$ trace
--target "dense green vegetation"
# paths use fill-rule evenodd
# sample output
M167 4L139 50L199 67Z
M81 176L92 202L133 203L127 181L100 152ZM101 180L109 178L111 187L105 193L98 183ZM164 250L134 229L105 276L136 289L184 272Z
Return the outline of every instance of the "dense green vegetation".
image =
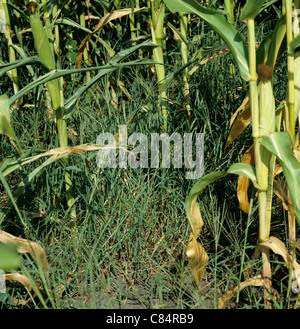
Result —
M40 1L34 11L28 11L29 1L0 1L9 32L0 34L0 95L7 95L8 99L1 97L0 148L0 230L37 243L45 252L49 267L28 253L22 253L22 260L9 273L22 273L31 283L19 285L8 279L6 293L0 293L0 306L6 308L217 308L220 296L247 279L262 273L261 258L252 258L258 242L259 220L256 189L250 184L248 192L250 203L249 214L240 209L237 194L237 176L228 176L209 185L197 198L205 224L198 238L209 256L200 290L195 283L186 254L190 231L186 208L186 200L196 181L185 179L186 168L162 168L99 168L95 160L100 147L96 142L99 133L108 132L117 137L120 125L127 125L128 135L141 132L150 138L151 133L204 133L204 174L227 170L232 164L242 161L243 155L253 144L251 124L225 149L230 130L232 117L247 95L249 84L241 75L237 61L221 37L198 15L172 12L160 1L117 0L113 1ZM275 308L299 308L299 296L291 290L292 268L285 266L282 256L270 252L273 287L270 304ZM291 237L289 215L280 199L273 197L271 235L281 239L294 257L299 258L298 225ZM255 18L257 48L275 27L283 12L281 1L267 1ZM276 109L286 97L288 85L288 56L284 39L273 71L273 89ZM264 308L266 303L262 286L250 286L233 295L226 308ZM237 30L248 44L247 25L238 18L246 1L238 1L233 8L233 17L223 4L231 1L198 1L202 5L219 11ZM38 42L33 33L39 15L43 29ZM5 117L7 101L10 111L10 118ZM89 34L86 47L79 47ZM59 155L58 151L67 146L71 147ZM51 149L54 153L38 157ZM297 140L298 127L296 123L295 131ZM115 16L105 16L114 11ZM38 289L35 280L41 285Z

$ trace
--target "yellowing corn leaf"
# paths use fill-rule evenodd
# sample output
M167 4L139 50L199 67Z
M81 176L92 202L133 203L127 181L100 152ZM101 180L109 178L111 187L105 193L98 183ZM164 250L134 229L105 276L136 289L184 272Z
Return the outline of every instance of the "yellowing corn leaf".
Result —
M232 117L230 126L231 126L234 120L235 120L235 121L230 131L225 147L226 148L239 136L240 136L245 129L251 122L251 110L249 98L247 95L246 97L240 106ZM236 121L235 119L237 115L241 110L243 111L238 115Z
M186 209L187 215L191 228L190 238L186 252L194 279L198 287L203 277L205 267L208 261L208 257L203 247L198 243L197 238L201 231L203 225L203 221L200 210L200 207L197 201L199 195L205 187L219 179L225 177L230 174L240 175L244 175L250 178L255 187L259 188L256 180L255 171L253 167L247 164L238 163L230 166L227 172L218 171L216 172L210 173L204 176L197 181L192 188L186 200Z
M48 271L49 267L45 251L40 245L35 242L20 238L14 236L4 231L0 231L0 242L5 243L9 243L16 244L17 246L17 251L20 253L30 253L32 257L36 260L38 257L41 262L42 267L43 265L44 270Z
M248 193L248 189L250 181L249 178L242 175L241 174L238 178L237 192L237 196L239 201L239 205L240 209L246 213L248 213L250 205L249 207ZM242 159L241 162L244 163L251 165L254 165L254 148L252 145L244 154Z
M292 265L295 270L300 270L300 266L294 258L290 255L283 242L277 238L275 237L270 237L268 241L262 242L258 245L260 246L264 246L270 249L275 253L281 255L287 265Z
M264 281L260 274L259 275L252 278L250 278L243 282L238 286L234 287L233 289L229 290L223 294L223 296L218 299L218 309L225 309L228 303L233 296L243 289L249 286L264 286Z
M205 270L205 268L208 262L208 255L204 249L197 240L200 233L203 225L203 220L199 208L199 206L195 199L194 199L191 206L191 210L193 221L193 225L192 229L190 233L190 237L186 252L189 262L192 274L197 285L199 288L199 285L202 280Z
M77 66L79 69L82 61L83 52L86 46L86 44L92 37L92 36L104 26L114 20L132 13L132 9L131 8L129 9L122 9L107 13L108 14L104 15L94 30L85 37L81 43L78 49L77 56ZM135 12L143 11L146 8L135 8L134 11Z

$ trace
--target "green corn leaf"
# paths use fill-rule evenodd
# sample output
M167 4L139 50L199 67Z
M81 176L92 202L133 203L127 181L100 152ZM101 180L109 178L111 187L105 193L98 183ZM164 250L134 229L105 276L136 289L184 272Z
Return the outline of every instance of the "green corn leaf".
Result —
M31 156L29 157L20 158L16 159L15 157L7 158L6 158L0 162L0 169L2 172L4 177L5 177L23 166L36 160L37 157L35 156Z
M288 52L290 54L294 53L296 48L299 47L300 47L300 34L298 35L291 41L289 45Z
M172 31L178 35L181 40L181 42L184 42L187 46L190 43L188 39L182 34L180 30L177 29L174 25L169 22L167 22L167 24Z
M22 257L18 254L16 245L0 243L0 269L4 271L10 271L15 269L19 267L22 261Z
M135 61L124 63L109 64L102 66L81 68L79 69L54 70L49 72L44 75L39 77L27 85L9 99L9 103L10 107L13 104L21 97L29 91L38 86L46 83L55 79L73 74L80 73L88 71L96 71L101 70L97 79L118 69L124 68L135 65L144 65L155 64L154 62L150 61L139 60L135 60ZM66 103L67 108L75 104L71 104L71 101L78 99L75 93ZM80 90L80 92L84 91L90 87L94 83L90 83L84 85Z
M22 154L23 154L23 152L18 139L11 125L10 119L9 98L5 95L1 95L0 98L0 134L2 134L8 136L8 137L16 142L18 151Z
M9 107L13 104L21 97L26 93L39 85L47 83L51 81L60 77L82 72L89 71L95 71L100 70L98 74L85 84L73 95L66 101L65 106L66 114L70 114L78 98L89 88L101 78L106 75L120 68L128 67L134 65L142 65L155 64L152 62L141 60L136 60L131 62L123 63L119 63L123 60L129 56L142 47L156 47L156 45L149 41L145 41L137 45L121 51L114 56L107 65L101 66L67 70L53 70L49 72L44 75L39 77L35 80L27 85L9 99ZM36 63L44 64L41 60L36 57L32 57L31 59L23 59L18 62L19 66L31 64ZM8 65L4 65L0 67L0 75L1 73L1 68L11 71L12 67Z
M293 154L292 149L292 145L289 136L287 132L276 132L261 138L260 143L276 156L283 170L286 179L290 194L294 213L299 225L300 225L300 164L297 160Z
M242 37L232 24L227 21L224 15L217 11L206 8L200 5L197 1L193 0L163 0L169 9L173 12L182 12L191 13L197 15L207 23L224 41L228 47L231 51L235 59L240 71L241 76L244 80L249 81L250 79L249 69L248 52L247 47Z
M109 62L108 64L114 64L118 63L134 53L135 52L142 47L157 47L157 45L152 42L148 40L136 45L131 47L127 49L122 50L115 55Z
M68 18L64 17L62 18L58 18L55 22L55 24L61 24L66 25L77 28L84 31L84 32L91 33L93 32L89 29L79 24Z
M195 215L195 211L200 213L200 210L196 211L195 209L196 203L197 198L204 188L210 184L221 178L223 178L231 174L241 175L246 177L250 179L255 187L259 190L259 186L256 179L255 168L250 165L241 163L237 163L230 166L227 172L220 171L211 173L204 176L195 183L190 192L186 200L186 210L188 219L192 228L193 228L194 222L193 218Z
M1 95L0 98L0 134L2 134L8 136L8 137L13 139L16 140L17 138L14 132L10 122L10 117L9 100L7 96L5 95Z
M277 60L286 50L285 42L283 42L286 34L286 24L285 20L286 20L285 15L282 15L276 23L274 30L265 38L263 40L260 44L258 49L256 53L257 65L262 64L268 65L274 69Z
M57 70L53 70L38 78L27 85L9 99L9 107L13 104L21 97L26 93L39 85L47 83L51 81L60 77L82 72L89 71L98 71L100 72L87 83L82 86L79 90L66 101L65 105L66 115L70 115L70 113L79 97L89 88L101 78L107 74L111 73L117 69L129 67L135 65L144 65L155 64L151 61L137 60L125 63L119 63L123 60L132 54L137 50L142 47L156 47L156 45L149 41L145 41L137 45L121 51L114 56L107 65L94 67L90 67L77 69ZM23 59L23 66L29 63L27 60Z
M254 19L259 12L265 1L266 0L248 0L244 6L241 11L240 18L240 20L244 21L251 18L252 19Z
M41 65L47 69L48 71L49 69L49 67L37 56L32 56L34 57L29 57L14 61L15 62L8 63L1 65L0 66L0 77L4 75L7 72L12 70L13 69L18 68L23 66L36 65Z
M12 46L15 50L20 56L23 59L28 59L28 57L25 51L21 46L14 44L12 44ZM37 75L37 73L36 73L31 65L26 65L26 67L33 78L36 79ZM40 63L46 67L46 63L45 65L39 58ZM37 58L39 57L37 56L36 56Z
M257 65L262 64L266 64L266 62L268 59L269 50L273 35L273 30L268 36L263 39L258 48L256 52L256 57Z
M286 34L286 19L284 14L277 22L273 31L273 32L269 49L268 54L268 58L266 62L266 65L270 66L274 69L276 62L278 58L281 54L281 50L283 49L282 45L284 38Z
M67 100L65 104L66 115L70 115L78 99L81 95L101 78L105 75L110 73L119 68L126 67L137 64L138 65L144 65L150 62L140 61L141 60L121 64L120 62L129 56L142 47L157 47L154 43L147 41L145 42L121 51L114 56L109 62L106 69L102 70L87 83L81 87L78 91Z

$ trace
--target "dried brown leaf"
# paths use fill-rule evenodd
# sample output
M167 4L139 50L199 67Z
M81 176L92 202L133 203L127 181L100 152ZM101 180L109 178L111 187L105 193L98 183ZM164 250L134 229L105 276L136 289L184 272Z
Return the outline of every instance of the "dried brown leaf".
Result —
M292 265L294 269L299 270L300 270L300 266L297 262L295 258L290 255L283 242L277 238L275 237L270 237L267 241L259 243L259 246L263 246L268 248L272 250L275 253L281 255L287 265Z
M12 299L15 305L25 305L33 299L31 298L34 298L36 297L36 293L35 293L31 283L29 279L25 276L23 274L17 273L9 273L4 275L6 281L16 281L20 283L30 291L32 296L26 300L18 299L14 298ZM39 282L37 281L34 282L34 283L36 287L37 288L43 293L44 293L43 289L41 287Z
M180 36L174 28L168 23L167 22L168 27L172 30L173 33L173 37L176 42L184 42Z
M218 300L218 309L224 309L226 308L228 303L233 296L239 291L240 291L249 286L264 286L264 281L260 274L259 275L252 278L250 278L243 282L238 286L237 286L232 289L225 292Z
M119 110L118 102L117 98L117 94L114 88L113 87L112 85L111 87L111 95L112 95L111 99L111 103L113 107L117 110Z
M133 100L128 90L125 86L124 82L123 81L119 79L118 82L119 86L123 92L127 97L128 99Z
M192 209L192 215L193 221L192 230L190 234L190 237L186 252L190 266L193 277L198 287L202 280L205 270L205 268L208 262L208 256L205 250L197 240L203 225L203 220L199 208L199 206L195 199L191 207Z
M117 146L113 146L109 145L104 146L90 145L86 144L86 145L71 146L65 147L61 147L50 150L38 155L33 159L35 160L45 156L54 155L58 157L63 157L71 155L76 155L74 154L80 155L85 158L85 151L94 151L104 149L108 149L117 148Z
M240 136L245 129L251 122L251 112L250 101L248 96L246 96L246 97L240 106L234 114L231 119L230 127L234 121L234 123L230 131L225 147L225 149L238 137ZM236 118L237 114L242 110L242 111L238 116L236 120Z
M132 9L131 8L129 9L124 9L116 10L112 12L110 12L103 16L98 24L94 30L85 37L78 48L77 57L76 62L77 60L77 67L80 68L82 60L83 52L86 46L86 43L91 39L93 35L97 32L104 26L109 23L113 20L117 19L130 14L132 13ZM134 12L138 12L144 10L144 8L136 8L135 7Z

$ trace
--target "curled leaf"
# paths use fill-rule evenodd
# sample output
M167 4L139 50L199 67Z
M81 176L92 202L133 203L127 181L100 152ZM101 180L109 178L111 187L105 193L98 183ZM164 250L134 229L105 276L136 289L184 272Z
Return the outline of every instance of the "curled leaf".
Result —
M36 293L34 291L33 284L36 286L34 287L38 289L42 292L44 292L39 282L38 281L32 282L25 276L23 274L17 273L9 273L4 275L5 280L10 281L16 281L23 285L25 287L30 291L32 297L30 297L26 300L18 299L14 298L12 299L14 303L16 306L21 305L25 305L29 302L34 298L36 297Z
M244 100L240 106L232 117L230 126L231 126L234 120L236 120L235 121L230 131L225 147L226 148L237 138L242 134L245 129L251 122L251 109L250 105L249 96L246 96ZM237 114L241 111L242 109L242 111L238 116L236 119Z
M205 270L205 268L208 262L208 256L205 250L197 240L202 228L203 224L203 220L200 211L199 206L194 198L191 208L193 220L193 227L190 233L189 243L187 247L186 253L188 257L191 270L193 276L196 284L199 287L203 277Z
M300 266L297 262L295 258L290 255L287 249L282 241L275 237L270 237L268 240L263 242L259 243L258 247L262 246L266 247L270 249L275 253L281 255L287 265L292 265L295 270L300 270Z

